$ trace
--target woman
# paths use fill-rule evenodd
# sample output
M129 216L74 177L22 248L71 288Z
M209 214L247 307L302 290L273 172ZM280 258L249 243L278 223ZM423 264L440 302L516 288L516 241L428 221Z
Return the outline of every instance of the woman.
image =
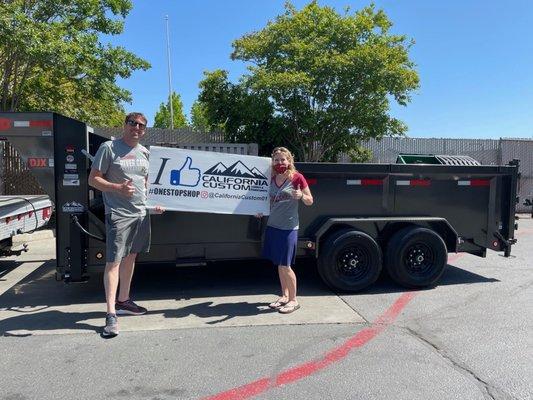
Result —
M265 239L263 247L263 257L268 259L278 266L278 273L281 285L281 295L279 299L268 306L285 314L293 312L300 308L296 295L297 282L295 273L291 267L295 260L299 224L298 207L300 199L307 206L313 205L313 198L307 183L303 175L295 170L293 155L286 147L276 147L272 153L272 178L270 188L270 201L271 209L265 233Z

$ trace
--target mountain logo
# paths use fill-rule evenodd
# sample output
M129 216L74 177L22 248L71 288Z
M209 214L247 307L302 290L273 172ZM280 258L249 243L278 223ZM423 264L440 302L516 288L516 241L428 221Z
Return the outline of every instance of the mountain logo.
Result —
M263 174L255 167L251 169L239 160L227 168L222 162L219 162L204 172L205 175L212 175L234 177L246 178L261 179L267 180L268 178Z

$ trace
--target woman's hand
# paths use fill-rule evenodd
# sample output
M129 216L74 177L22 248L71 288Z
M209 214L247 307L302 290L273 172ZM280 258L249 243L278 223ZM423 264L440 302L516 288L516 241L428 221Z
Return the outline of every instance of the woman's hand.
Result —
M302 199L303 195L303 193L301 190L300 185L299 184L298 187L296 189L292 189L292 197L293 199L298 200Z

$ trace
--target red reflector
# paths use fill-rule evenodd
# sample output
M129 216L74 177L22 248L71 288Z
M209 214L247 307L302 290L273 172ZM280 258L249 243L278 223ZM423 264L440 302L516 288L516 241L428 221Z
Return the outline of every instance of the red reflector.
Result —
M52 127L52 120L37 120L35 121L30 121L30 124L29 122L30 127Z
M18 214L17 216L17 220L21 221L20 220L24 217L24 214Z
M11 217L6 217L5 220L6 224L7 224L11 221Z
M51 212L51 208L49 207L44 209L43 208L42 218L44 219L48 219L50 216Z
M474 179L476 180L471 180L471 186L490 186L490 180L478 179Z
M313 185L317 184L317 179L315 178L308 178L310 179L306 179L306 180L308 184L309 185Z
M361 185L366 186L372 186L381 185L383 184L383 180L375 179L362 179L361 181Z
M420 179L416 180L410 180L410 186L430 186L431 181L426 179Z
M11 128L11 120L6 118L0 118L0 130L6 130L10 128Z

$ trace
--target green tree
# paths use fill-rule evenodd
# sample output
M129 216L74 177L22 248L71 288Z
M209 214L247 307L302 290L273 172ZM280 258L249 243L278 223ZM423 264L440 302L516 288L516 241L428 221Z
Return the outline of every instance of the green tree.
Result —
M204 72L204 78L199 85L201 90L198 101L203 110L203 114L207 121L208 129L213 130L222 130L225 134L225 140L232 142L248 143L252 142L259 144L259 154L269 154L272 149L283 138L283 126L279 117L275 116L273 107L266 94L253 92L243 84L233 84L228 81L228 72L221 70L216 70L211 72Z
M410 100L410 93L419 87L419 78L407 54L413 43L403 35L390 34L392 23L382 10L376 11L373 5L350 14L348 10L342 16L330 7L322 7L313 1L299 11L287 2L285 13L266 25L265 29L245 35L233 43L232 59L250 63L249 72L235 85L222 81L219 86L218 98L239 98L235 92L256 98L264 113L271 112L269 122L275 121L275 135L264 141L280 144L279 135L283 138L282 142L295 150L298 159L310 161L334 161L340 152L348 152L369 138L380 138L386 135L403 135L407 128L403 122L389 115L391 100L405 106ZM206 93L201 93L200 101L208 101ZM272 132L267 129L266 133L269 137ZM237 101L235 106L244 107ZM268 108L262 101L268 101Z
M357 146L351 149L346 152L352 163L363 163L368 162L372 160L372 151L360 145Z
M0 2L0 111L54 111L83 120L94 126L112 124L117 114L123 111L121 103L131 101L131 93L116 84L116 77L127 78L137 69L147 70L150 64L123 48L101 43L99 38L102 34L115 35L122 33L124 20L132 7L131 0L13 0Z
M197 100L193 104L191 108L191 126L196 129L202 131L209 131L211 128L206 113L205 105Z
M180 95L175 92L172 92L172 99L173 121L173 128L178 128L188 126L187 121L183 111L183 104ZM161 102L159 109L156 114L154 120L154 128L170 128L170 101L167 100L166 104Z

